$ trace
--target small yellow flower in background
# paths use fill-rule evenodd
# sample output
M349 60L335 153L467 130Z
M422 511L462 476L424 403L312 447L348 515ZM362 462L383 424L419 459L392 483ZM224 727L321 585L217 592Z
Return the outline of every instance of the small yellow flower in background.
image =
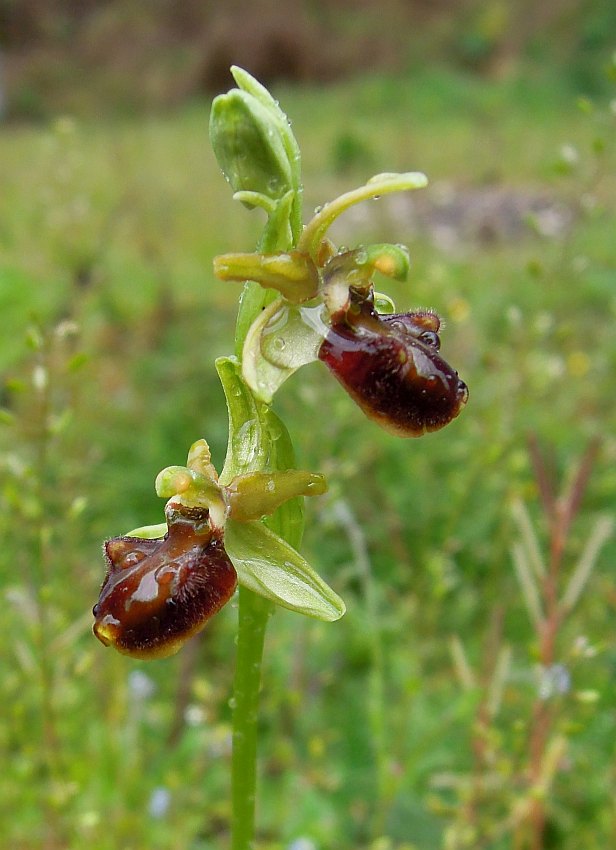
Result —
M470 313L470 304L466 299L460 298L453 298L448 304L448 314L452 321L461 323L466 321L469 317Z
M580 351L575 351L568 355L566 363L569 374L574 377L584 377L590 370L591 363L589 355L584 351L578 350Z

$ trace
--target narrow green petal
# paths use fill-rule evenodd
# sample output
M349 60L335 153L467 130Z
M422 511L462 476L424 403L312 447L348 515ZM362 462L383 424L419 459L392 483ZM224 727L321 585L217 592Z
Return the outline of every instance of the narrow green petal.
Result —
M267 255L259 253L233 253L216 256L214 260L214 272L221 280L242 281L255 281L265 288L273 288L282 294L286 300L298 303L308 300L317 294L319 282L316 267L309 257L298 252Z
M328 490L325 478L322 474L292 469L283 471L263 472L255 472L236 477L225 490L225 501L229 508L229 518L240 521L257 520L272 513L285 502L298 496L314 496L323 494Z
M425 175L419 172L409 172L407 173L385 173L376 175L369 180L364 185L342 195L329 203L325 204L306 226L298 243L298 250L307 252L314 257L327 231L336 218L352 206L362 201L377 198L382 195L395 192L412 190L425 187L428 181Z

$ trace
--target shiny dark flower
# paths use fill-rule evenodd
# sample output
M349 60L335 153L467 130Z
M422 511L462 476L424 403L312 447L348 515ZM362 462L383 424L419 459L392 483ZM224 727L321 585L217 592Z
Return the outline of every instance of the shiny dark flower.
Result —
M168 466L158 474L155 486L158 496L167 499L164 524L137 528L132 533L106 541L103 549L108 568L94 610L94 634L104 644L113 646L122 653L145 659L162 658L174 653L228 602L239 582L270 601L295 611L330 622L344 614L344 604L300 555L259 520L275 512L282 504L301 496L315 496L326 492L325 476L301 470L248 471L234 475L225 485L220 483L207 442L201 438L190 447L186 466ZM260 415L232 360L226 360L218 364L230 410L237 404L243 413L252 402L255 416Z
M127 536L110 539L104 543L107 572L101 588L99 600L92 610L95 618L94 633L104 645L112 645L123 654L145 659L166 657L176 652L186 640L201 630L207 622L233 595L237 582L236 571L223 546L221 530L212 526L207 508L189 508L171 501L166 508L167 534L161 539L145 539Z
M440 341L438 334L440 323L438 316L429 310L379 316L374 307L372 292L356 291L351 287L349 306L332 317L328 333L321 345L318 355L367 416L391 432L403 437L415 437L442 428L458 415L468 398L467 386L439 353Z

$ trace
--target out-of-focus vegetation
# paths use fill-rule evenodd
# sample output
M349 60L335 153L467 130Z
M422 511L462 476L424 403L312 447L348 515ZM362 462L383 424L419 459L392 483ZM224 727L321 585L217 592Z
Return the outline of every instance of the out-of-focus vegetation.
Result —
M399 307L434 306L447 322L442 349L470 386L469 406L450 428L418 441L399 441L369 424L318 363L303 369L278 395L303 467L328 473L331 492L309 510L305 548L309 559L348 603L347 616L331 626L279 611L271 622L263 692L261 838L263 850L386 850L531 847L542 823L545 847L602 849L613 844L616 755L613 516L616 512L616 300L614 94L599 62L585 98L558 66L501 80L449 69L367 77L322 88L277 87L304 153L304 175L309 209L376 171L422 169L432 178L431 188L402 203L375 202L339 224L340 243L389 238L409 243L414 266L408 285L382 283ZM227 418L212 359L230 350L238 289L214 281L210 265L215 252L250 249L259 230L258 213L235 208L206 143L208 103L193 101L171 113L103 122L65 117L0 130L0 371L0 599L0 715L0 833L10 850L53 848L219 850L227 843L230 696L235 612L230 605L177 658L145 665L105 650L90 634L91 610L102 576L101 539L162 518L152 483L159 468L183 461L191 441L207 436L219 467L224 456ZM587 26L600 6L590 3Z
M616 27L616 10L611 0L515 0L378 0L286 0L283 9L277 0L227 0L223 3L184 0L180 5L174 0L79 0L0 0L0 89L6 88L5 111L16 118L42 119L59 110L95 114L111 111L129 113L175 106L192 97L226 90L229 84L228 67L233 63L243 66L267 84L281 80L320 83L333 81L367 69L399 73L436 63L495 79L507 78L525 68L536 69L555 64L568 84L588 94L603 86L595 70L612 48Z

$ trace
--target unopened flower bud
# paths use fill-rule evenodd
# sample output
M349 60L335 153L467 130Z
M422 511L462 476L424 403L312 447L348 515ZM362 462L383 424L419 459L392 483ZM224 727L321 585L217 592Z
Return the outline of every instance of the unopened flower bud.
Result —
M250 192L274 200L279 199L292 188L292 171L283 141L267 107L248 92L233 88L229 93L216 97L212 106L210 125L210 139L218 163L235 192Z

